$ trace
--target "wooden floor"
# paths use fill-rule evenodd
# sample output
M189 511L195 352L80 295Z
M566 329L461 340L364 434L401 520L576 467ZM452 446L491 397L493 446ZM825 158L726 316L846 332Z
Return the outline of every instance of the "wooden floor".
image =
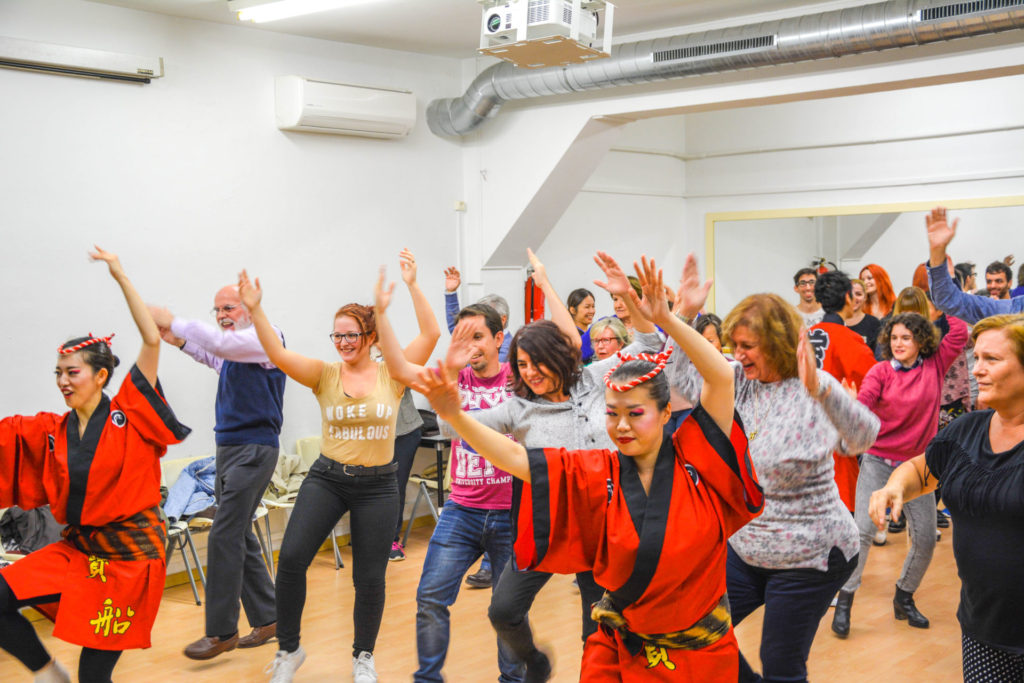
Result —
M930 630L917 630L894 620L891 605L894 583L905 554L906 533L890 535L888 545L872 549L864 581L853 606L851 635L843 641L830 633L831 611L822 621L809 660L810 680L834 682L882 680L939 683L961 680L959 627L954 616L960 587L951 552L950 530L945 530L923 585L915 597L920 610L932 620ZM180 653L184 645L203 635L203 608L195 605L188 585L167 589L153 634L154 648L126 652L114 673L116 682L178 681L219 683L267 680L262 668L273 658L276 648L273 642L256 649L231 651L205 663L189 660ZM335 570L332 554L320 552L310 569L302 642L309 656L295 678L296 682L351 681L352 589L349 569ZM415 593L430 528L414 529L406 561L389 564L387 605L375 655L380 681L408 681L417 666L415 638ZM452 609L452 644L445 670L448 682L481 682L497 680L495 636L486 618L489 591L465 589ZM556 654L555 682L567 683L578 679L581 650L578 595L567 576L552 579L538 598L531 615L539 642ZM760 632L760 612L755 613L736 629L742 650L756 663ZM51 637L49 622L36 622L45 643L70 671L77 666L78 649ZM0 651L0 682L32 681L32 676L16 661ZM350 561L347 547L342 555Z

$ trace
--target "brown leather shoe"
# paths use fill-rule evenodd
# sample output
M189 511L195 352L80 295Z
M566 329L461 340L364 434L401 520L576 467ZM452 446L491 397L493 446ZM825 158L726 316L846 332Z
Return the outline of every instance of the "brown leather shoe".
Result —
M242 637L238 640L237 646L240 648L247 648L256 647L264 644L271 639L276 637L276 622L264 626L254 627L250 634Z
M187 646L184 651L184 655L190 659L199 660L206 660L211 659L224 652L234 649L239 644L239 637L237 633L235 635L223 641L218 637L212 637L208 636L200 639Z

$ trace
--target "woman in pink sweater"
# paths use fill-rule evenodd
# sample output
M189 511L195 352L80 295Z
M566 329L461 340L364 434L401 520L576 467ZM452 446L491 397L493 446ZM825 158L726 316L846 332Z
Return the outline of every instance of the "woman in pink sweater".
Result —
M873 491L884 486L893 470L904 462L922 453L937 432L944 375L967 342L967 327L960 319L949 317L949 332L939 342L939 332L933 323L919 313L900 313L887 320L879 336L879 346L884 359L873 367L865 377L858 393L858 400L880 417L881 425L876 441L862 457L856 492L855 518L860 534L860 552L858 566L838 595L832 630L841 637L846 637L850 627L850 611L854 593L859 586L875 530L869 515L869 499ZM928 628L929 620L917 610L913 597L930 563L935 544L936 514L934 496L923 496L903 507L911 542L895 592L893 611L897 620L907 620L912 627Z

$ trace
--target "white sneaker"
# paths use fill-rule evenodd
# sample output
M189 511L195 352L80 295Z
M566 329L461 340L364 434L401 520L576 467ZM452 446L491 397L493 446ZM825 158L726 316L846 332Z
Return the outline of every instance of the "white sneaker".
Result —
M364 650L358 657L353 657L353 679L354 683L377 683L377 677L373 654Z
M887 541L887 529L882 529L880 530L876 530L873 540L873 545L878 546L884 546Z
M293 679L295 672L305 660L306 655L301 645L293 652L289 652L282 650L278 650L274 660L264 668L264 673L271 674L270 683L290 683Z
M34 683L71 683L71 679L68 673L60 663L56 659L52 659L49 663L37 672L34 677Z

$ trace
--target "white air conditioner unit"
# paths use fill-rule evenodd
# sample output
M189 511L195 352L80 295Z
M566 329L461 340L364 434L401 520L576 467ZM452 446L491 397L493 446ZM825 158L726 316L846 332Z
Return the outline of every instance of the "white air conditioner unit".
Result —
M151 79L163 77L163 63L160 57L147 57L69 46L42 43L0 36L0 67L81 77L142 83L149 83Z
M395 138L407 135L414 125L416 118L416 98L410 91L384 89L319 81L292 75L275 77L276 126L282 130L337 134L382 138Z

